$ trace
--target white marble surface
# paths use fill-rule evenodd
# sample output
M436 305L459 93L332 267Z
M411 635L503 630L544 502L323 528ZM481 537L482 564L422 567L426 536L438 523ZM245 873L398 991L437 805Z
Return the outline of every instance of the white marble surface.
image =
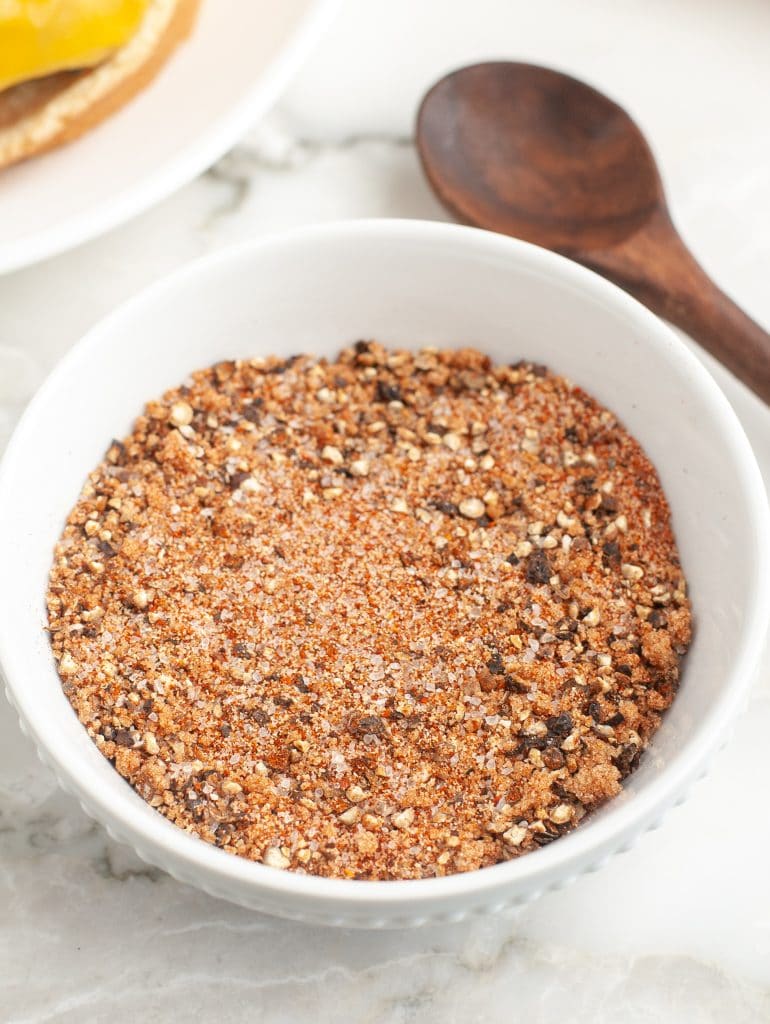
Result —
M495 1022L627 1024L770 1021L770 819L767 796L770 678L766 673L710 776L662 828L599 873L514 915L438 931L374 934L335 932L282 923L215 901L143 866L104 836L56 786L19 732L8 707L0 702L0 1021L17 1024L51 1021L234 1021ZM0 441L43 374L84 330L116 303L182 261L269 230L328 218L370 216L443 217L421 178L410 138L414 109L423 89L445 69L480 58L510 56L554 64L587 78L625 102L653 138L679 223L705 264L759 320L770 324L770 135L768 128L770 5L764 0L543 0L536 4L512 0L348 0L336 25L271 118L210 173L131 225L46 264L0 279ZM770 414L720 370L717 375L741 416L770 480Z

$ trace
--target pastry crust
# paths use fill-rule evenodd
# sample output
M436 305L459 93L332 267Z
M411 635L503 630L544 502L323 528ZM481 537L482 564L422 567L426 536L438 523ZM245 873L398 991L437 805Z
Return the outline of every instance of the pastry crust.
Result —
M139 30L133 38L104 63L93 69L58 73L14 86L0 93L0 169L75 139L113 113L151 82L178 44L186 38L192 29L200 0L153 0Z

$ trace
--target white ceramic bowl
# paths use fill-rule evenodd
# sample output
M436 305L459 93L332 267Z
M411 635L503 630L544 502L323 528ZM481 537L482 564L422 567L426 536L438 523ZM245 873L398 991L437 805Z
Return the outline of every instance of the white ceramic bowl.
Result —
M22 723L62 783L114 836L131 844L144 859L215 895L271 913L316 922L372 927L452 920L524 902L597 866L656 824L704 770L749 688L769 617L768 515L764 488L751 449L728 403L704 369L665 325L618 289L572 263L530 245L467 228L432 223L383 221L322 226L267 239L198 262L147 290L99 324L68 354L41 389L16 430L0 470L0 662ZM639 767L620 796L562 840L525 857L481 871L422 881L354 882L295 875L235 857L187 835L145 804L97 752L62 694L44 630L44 597L52 548L88 471L99 461L110 439L126 432L144 401L183 379L188 371L228 357L306 351L329 353L362 336L397 345L476 345L500 362L529 357L565 373L618 413L655 461L669 499L698 624L678 697Z

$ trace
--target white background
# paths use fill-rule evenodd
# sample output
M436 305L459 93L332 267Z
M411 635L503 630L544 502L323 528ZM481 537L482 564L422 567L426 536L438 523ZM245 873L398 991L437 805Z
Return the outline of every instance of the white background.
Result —
M210 899L148 869L110 842L56 786L19 733L8 706L0 702L0 1020L17 1023L43 1021L220 1021L515 1022L764 1022L770 1020L770 815L768 811L770 691L766 674L710 776L660 830L603 870L513 916L435 931L362 935L278 923ZM604 89L634 113L656 150L677 222L703 264L761 323L770 324L770 6L767 0L441 0L347 0L337 21L273 115L211 172L129 226L37 267L0 279L0 441L41 376L81 333L113 305L183 260L268 230L339 216L444 216L424 185L410 140L416 107L424 90L445 70L480 59L510 57L558 66ZM765 472L770 476L770 414L719 370L719 378L747 427Z

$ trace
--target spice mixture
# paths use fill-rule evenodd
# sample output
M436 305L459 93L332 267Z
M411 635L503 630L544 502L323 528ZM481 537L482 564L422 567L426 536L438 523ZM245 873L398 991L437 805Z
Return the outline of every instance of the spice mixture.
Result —
M692 621L664 495L650 461L613 415L577 387L537 365L495 366L476 350L402 352L361 341L331 362L309 357L219 363L147 406L127 439L114 443L83 489L56 550L48 597L50 636L65 692L96 745L143 798L183 829L226 850L280 868L346 878L415 878L472 870L520 855L557 839L620 789L675 695Z

